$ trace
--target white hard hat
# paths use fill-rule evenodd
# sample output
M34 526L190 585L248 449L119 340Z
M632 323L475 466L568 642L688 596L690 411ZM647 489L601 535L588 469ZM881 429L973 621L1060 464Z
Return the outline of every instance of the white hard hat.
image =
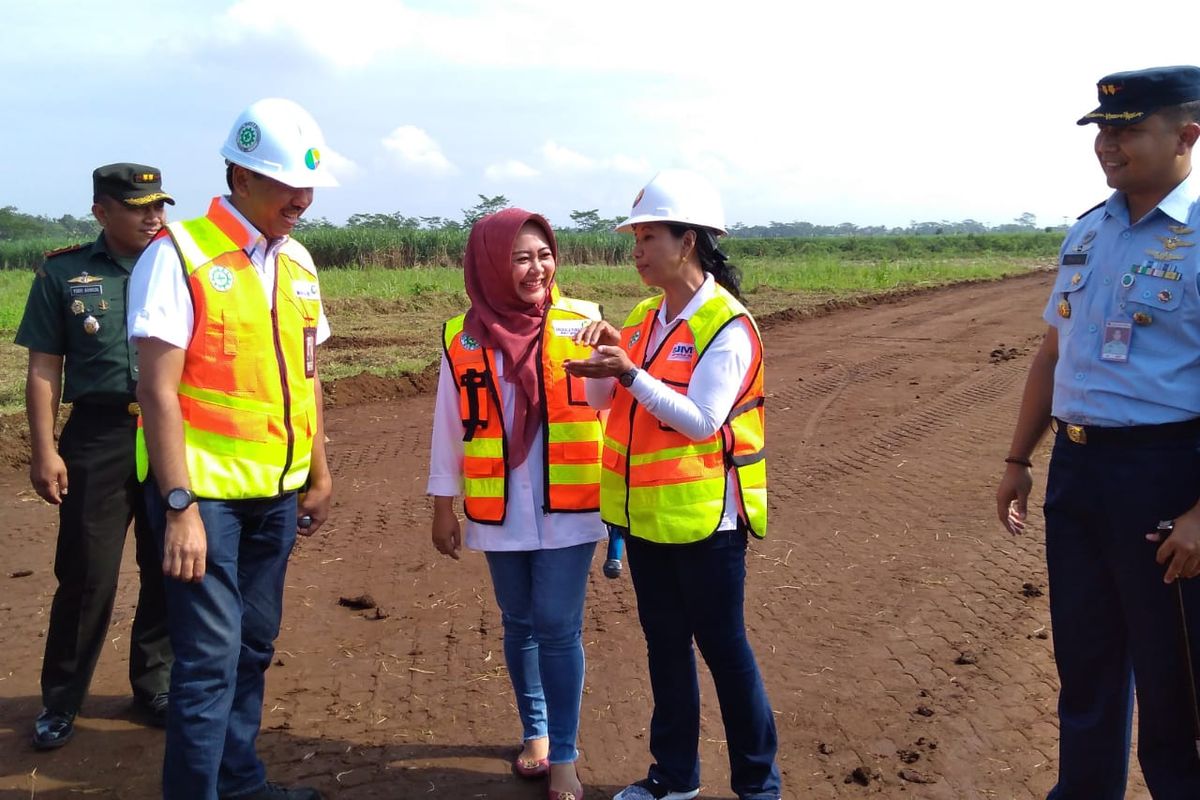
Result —
M295 188L338 186L337 182L322 159L322 152L326 146L321 130L310 114L294 101L280 98L266 98L253 103L238 116L220 152L227 161Z
M635 224L651 222L673 222L710 228L722 235L726 233L723 207L717 190L705 179L692 171L674 169L660 171L638 194L634 201L630 216L614 228L618 232L630 232Z

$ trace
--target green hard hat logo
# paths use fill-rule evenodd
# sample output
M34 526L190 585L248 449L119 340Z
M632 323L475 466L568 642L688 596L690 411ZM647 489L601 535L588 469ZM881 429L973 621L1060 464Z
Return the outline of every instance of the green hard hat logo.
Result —
M253 122L245 122L239 129L237 135L237 147L243 152L249 152L254 150L258 146L261 137L260 130L257 124Z
M321 162L321 156L319 150L316 148L310 148L305 155L305 163L308 169L315 170Z

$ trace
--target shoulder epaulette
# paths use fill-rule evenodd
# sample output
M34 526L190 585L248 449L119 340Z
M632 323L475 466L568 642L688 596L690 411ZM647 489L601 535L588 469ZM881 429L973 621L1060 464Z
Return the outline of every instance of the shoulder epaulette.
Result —
M1103 201L1088 209L1076 218L1078 221L1092 212L1104 206L1107 201L1107 199Z
M44 253L44 258L48 259L55 256L77 251L86 247L91 243L79 243L52 250Z

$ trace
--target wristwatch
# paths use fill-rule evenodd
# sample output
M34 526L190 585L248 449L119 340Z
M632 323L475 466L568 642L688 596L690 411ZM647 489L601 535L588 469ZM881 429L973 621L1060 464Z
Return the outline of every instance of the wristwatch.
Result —
M194 492L187 488L181 487L177 487L170 490L167 494L165 499L167 507L170 511L181 512L185 510L197 500L197 496Z
M618 381L620 385L627 388L631 386L635 380L638 372L638 368L634 367L618 376Z

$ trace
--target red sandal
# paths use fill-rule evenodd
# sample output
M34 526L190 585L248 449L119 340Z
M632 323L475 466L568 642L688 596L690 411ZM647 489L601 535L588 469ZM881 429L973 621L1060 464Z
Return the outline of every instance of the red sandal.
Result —
M512 771L519 777L526 779L537 779L546 776L549 772L549 763L548 758L536 759L523 758L519 753L512 763Z

